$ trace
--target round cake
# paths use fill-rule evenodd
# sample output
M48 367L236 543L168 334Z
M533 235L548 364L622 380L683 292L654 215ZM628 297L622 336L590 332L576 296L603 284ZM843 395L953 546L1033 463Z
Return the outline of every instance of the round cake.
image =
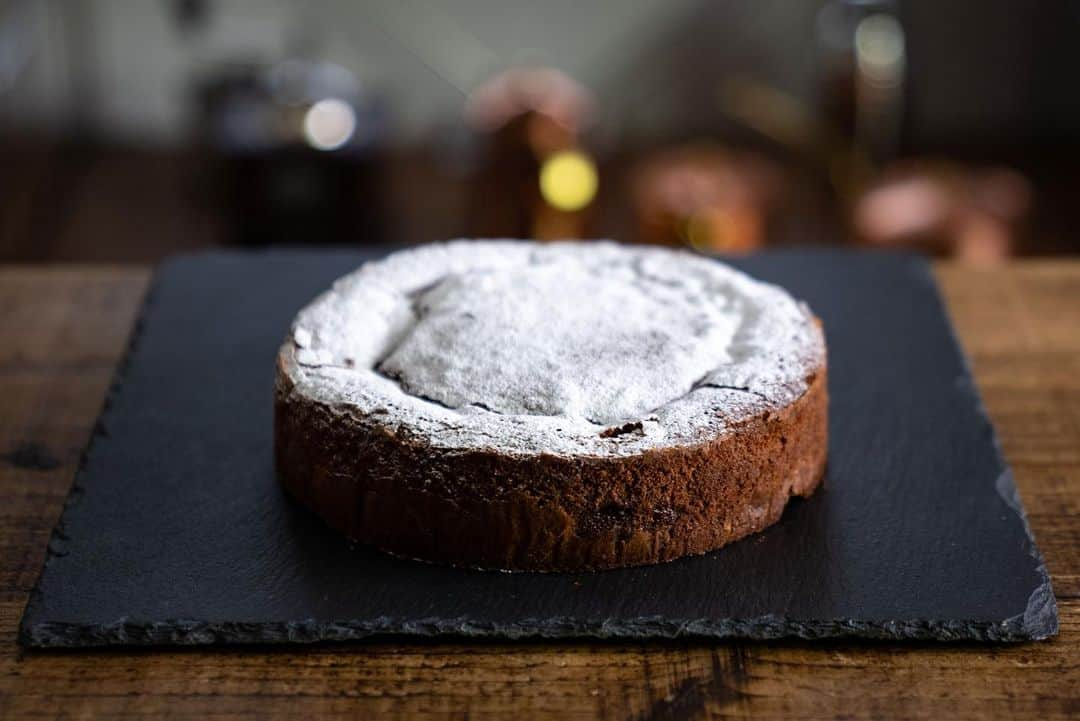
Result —
M777 286L762 283L724 264L685 252L596 242L540 244L521 241L454 241L402 251L346 275L299 313L278 355L275 406L275 448L278 477L286 490L347 536L401 556L479 568L544 571L574 571L656 563L717 548L776 523L791 495L810 495L823 477L827 447L826 356L822 329L808 307Z

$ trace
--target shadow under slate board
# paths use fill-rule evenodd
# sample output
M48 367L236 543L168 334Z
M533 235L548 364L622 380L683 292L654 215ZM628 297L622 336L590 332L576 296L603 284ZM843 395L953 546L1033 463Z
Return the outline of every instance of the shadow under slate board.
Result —
M734 264L805 299L824 320L830 356L831 444L826 485L810 499L793 502L777 526L714 553L656 566L588 574L513 574L460 570L392 558L348 543L283 494L275 482L272 458L272 386L275 352L297 310L341 275L380 253L289 251L214 253L169 261L161 267L49 548L46 564L23 617L19 641L30 647L339 641L378 635L649 638L684 636L763 639L850 636L897 639L1016 641L1045 638L1058 632L1056 602L1010 475L926 263L914 256L805 250L770 252L739 259Z

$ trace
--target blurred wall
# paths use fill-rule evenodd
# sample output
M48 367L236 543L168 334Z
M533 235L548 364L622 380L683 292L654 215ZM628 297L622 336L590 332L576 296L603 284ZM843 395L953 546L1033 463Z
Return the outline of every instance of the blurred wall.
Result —
M987 149L1002 145L1051 147L1080 140L1080 94L1075 93L1076 75L1080 67L1080 4L1072 0L1043 0L1037 3L1020 0L952 0L946 3L923 0L901 3L901 17L907 29L911 103L907 119L908 135L915 145L957 150L972 145Z
M459 117L464 92L490 72L517 63L542 63L561 68L591 87L613 111L623 132L651 135L678 127L685 98L679 87L700 86L701 80L740 63L766 80L801 96L812 91L813 18L819 2L793 4L784 0L717 4L704 0L548 0L544 2L497 0L316 0L309 2L238 0L181 0L148 2L140 0L45 0L28 3L0 1L0 12L29 11L33 58L6 108L11 122L52 127L73 119L82 127L104 137L160 144L183 142L190 126L190 92L198 76L230 63L270 63L297 53L329 60L349 68L386 97L396 143L407 143ZM685 50L706 43L713 55L686 68Z
M464 92L492 72L513 64L542 63L564 69L594 90L604 111L603 121L624 139L662 137L717 129L717 89L724 76L741 75L778 89L816 109L818 51L815 20L823 0L544 0L311 0L0 0L0 121L35 128L77 130L109 139L164 145L180 143L189 136L192 90L198 78L233 63L271 63L297 54L335 62L351 70L386 98L393 143L407 144L459 119ZM899 0L894 5L905 26L909 64L904 143L909 152L976 144L984 150L1009 145L1048 145L1080 139L1080 96L1072 90L1080 61L1080 3L1064 0L1029 3L1022 0ZM21 66L17 79L4 78L4 66ZM12 53L28 57L26 63L9 63Z

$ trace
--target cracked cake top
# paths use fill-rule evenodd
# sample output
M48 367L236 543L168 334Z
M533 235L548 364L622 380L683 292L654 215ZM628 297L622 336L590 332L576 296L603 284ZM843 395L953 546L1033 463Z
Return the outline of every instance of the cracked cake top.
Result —
M596 242L538 244L518 241L452 241L398 252L341 278L299 314L280 355L293 389L360 423L375 423L439 447L492 449L508 453L619 456L706 440L760 413L785 406L805 392L809 380L825 362L823 337L808 308L777 286L762 283L724 264L685 252Z

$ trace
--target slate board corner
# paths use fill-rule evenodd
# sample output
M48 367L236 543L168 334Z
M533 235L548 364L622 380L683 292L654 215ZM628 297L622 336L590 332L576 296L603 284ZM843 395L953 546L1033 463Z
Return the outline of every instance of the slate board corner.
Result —
M1037 564L1037 572L1041 579L1040 585L1036 587L1029 598L1025 611L1019 619L1022 632L1029 640L1044 640L1059 634L1059 618L1056 600L1049 571L1039 550L1011 470L1007 468L997 477L996 490L1004 501L1018 516L1027 535L1027 552Z

